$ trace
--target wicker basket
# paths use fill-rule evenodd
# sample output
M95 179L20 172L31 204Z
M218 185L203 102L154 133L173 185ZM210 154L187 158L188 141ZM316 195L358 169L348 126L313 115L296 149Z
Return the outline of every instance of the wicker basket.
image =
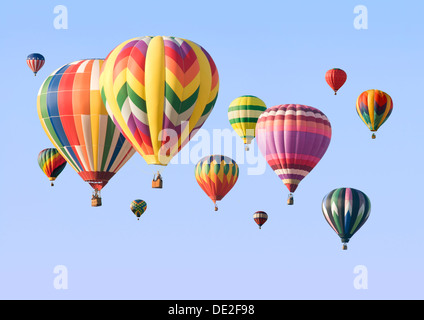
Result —
M91 206L94 207L98 207L102 205L102 203L101 198L97 196L93 196L91 200Z

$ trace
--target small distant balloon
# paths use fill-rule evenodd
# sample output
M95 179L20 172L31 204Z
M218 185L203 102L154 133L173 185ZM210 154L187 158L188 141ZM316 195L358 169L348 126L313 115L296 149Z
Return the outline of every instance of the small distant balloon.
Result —
M41 169L45 174L51 182L51 186L53 186L55 180L64 169L66 165L66 161L58 151L56 148L46 148L39 153L38 158L38 163Z
M361 191L351 188L339 188L333 190L325 196L322 202L322 209L325 219L341 239L343 246L343 250L347 250L347 244L352 236L362 227L369 217L371 209L371 203L369 198Z
M257 122L260 115L266 110L266 106L264 102L256 96L248 95L244 95L233 100L230 105L228 111L228 118L231 125L234 130L242 139L245 145L246 152L249 150L249 145L255 137L255 131Z
M361 119L367 126L373 134L372 135L372 139L375 139L376 137L375 133L390 116L392 112L393 108L393 102L391 97L386 93L380 90L373 89L365 91L359 95L356 105L356 110L358 114Z
M239 168L236 162L232 159L226 156L220 155L211 155L203 158L198 162L195 168L195 178L201 188L213 202L215 206L215 211L219 211L216 202L223 199L228 192L233 188L238 179L239 173Z
M33 53L29 55L28 55L26 60L27 64L33 72L34 74L35 77L37 73L41 68L42 68L45 62L45 60L44 56L38 53Z
M130 209L136 216L138 221L141 216L146 210L147 208L147 204L144 200L138 199L131 201Z
M325 79L328 84L333 90L335 95L336 95L338 90L343 86L347 79L347 75L345 71L341 69L337 68L333 68L333 69L328 70L325 75Z
M263 211L258 211L254 213L253 218L256 223L259 227L260 230L262 226L266 221L267 221L268 217L267 213Z

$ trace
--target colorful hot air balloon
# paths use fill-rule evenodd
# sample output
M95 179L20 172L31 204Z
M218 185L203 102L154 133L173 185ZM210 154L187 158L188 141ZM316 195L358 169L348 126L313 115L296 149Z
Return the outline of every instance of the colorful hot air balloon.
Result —
M29 55L28 56L26 60L27 64L33 72L34 74L35 77L37 73L41 68L42 68L45 62L45 60L44 56L38 53L33 53Z
M333 68L333 69L328 70L325 75L325 79L329 86L333 89L335 93L334 94L336 95L338 90L343 86L347 79L347 75L346 72L341 69L337 68Z
M219 80L217 69L211 57L202 47L191 41L175 37L148 36L131 39L124 42L111 51L105 61L100 78L100 88L103 100L109 114L122 133L148 164L166 166L169 162L194 135L203 124L211 112L217 99Z
M255 222L256 222L259 227L260 230L261 228L261 226L267 221L268 217L267 213L263 211L258 211L254 213L253 218Z
M330 143L332 131L330 123L325 114L315 108L303 105L288 104L284 105L279 105L269 108L259 117L256 129L256 135L257 143L261 152L270 166L280 178L290 191L288 204L293 204L293 193L297 188L302 179L316 166L325 153Z
M66 165L66 160L62 156L57 150L56 148L47 148L43 150L38 154L38 163L41 169L45 174L51 182L51 186L53 186L55 180L63 170Z
M343 244L343 250L347 249L347 244L352 236L364 225L370 215L371 205L369 198L361 191L351 188L339 188L332 191L325 196L322 202L322 209L325 219L333 229L340 237Z
M137 219L138 221L140 217L146 210L147 208L147 205L145 201L143 200L137 199L133 201L132 202L130 206L131 211L136 215Z
M53 72L44 82L39 91L37 103L39 117L43 128L53 144L67 161L77 172L83 180L89 183L94 190L92 205L96 206L101 205L100 191L118 171L131 157L135 151L120 133L108 115L100 95L99 86L99 75L103 60L99 59L91 59L77 61L66 65Z
M393 102L390 96L386 93L382 91L373 89L365 91L358 97L356 105L356 110L359 116L372 132L372 139L375 139L375 133L384 122L388 119L392 112L393 108Z
M245 145L246 151L250 150L248 146L255 137L255 130L257 121L262 112L266 110L266 106L264 102L260 99L254 96L250 95L244 95L233 100L229 107L228 112L228 118L232 127L237 134L242 138Z
M232 159L226 156L220 155L211 155L203 158L198 162L195 168L195 177L198 183L203 190L215 204L215 211L219 210L216 204L216 201L222 200L227 193L231 190L237 181L239 174L239 169L237 163Z

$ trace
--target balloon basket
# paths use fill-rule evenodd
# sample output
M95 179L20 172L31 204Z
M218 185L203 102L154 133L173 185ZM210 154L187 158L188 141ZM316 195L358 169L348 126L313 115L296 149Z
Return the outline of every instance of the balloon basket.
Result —
M293 205L294 203L294 199L292 194L290 194L287 200L287 205Z
M245 151L249 151L250 150L248 145L245 146Z
M51 184L52 188L54 185L54 183L52 181Z
M346 243L344 243L342 247L342 250L347 250L348 248Z
M218 211L218 207L215 203L214 211Z
M161 189L163 186L163 181L161 176L159 172L158 171L157 176L155 174L152 181L152 188L157 188Z
M97 207L102 206L102 200L100 196L100 194L98 190L95 190L95 191L92 196L91 201L91 206L93 207Z
M372 139L376 139L376 136L373 132L372 137Z

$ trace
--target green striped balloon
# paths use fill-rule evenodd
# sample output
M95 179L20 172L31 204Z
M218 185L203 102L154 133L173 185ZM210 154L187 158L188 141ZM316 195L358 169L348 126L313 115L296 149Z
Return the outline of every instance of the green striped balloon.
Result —
M236 133L242 138L247 150L248 150L248 146L255 137L256 124L260 115L266 110L266 106L264 102L256 96L248 95L244 95L233 100L229 107L228 112L228 118L231 125Z
M343 249L347 249L346 243L348 243L351 237L362 227L369 217L371 209L371 204L369 198L361 191L351 188L339 188L333 190L325 196L322 202L322 209L325 219L333 229L340 237L343 244Z

